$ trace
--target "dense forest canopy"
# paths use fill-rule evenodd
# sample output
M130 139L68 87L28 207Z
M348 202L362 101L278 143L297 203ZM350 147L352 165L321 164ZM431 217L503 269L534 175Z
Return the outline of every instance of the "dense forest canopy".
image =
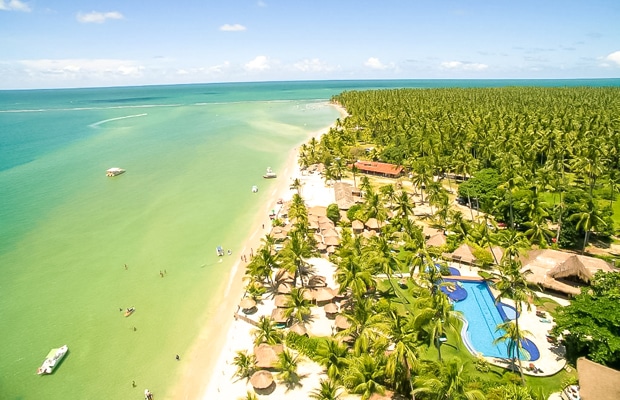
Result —
M366 91L347 91L333 97L332 101L345 107L349 115L322 137L320 143L312 141L302 147L302 157L306 163L323 162L328 168L328 175L338 180L347 163L359 159L370 159L402 165L410 171L412 179L423 186L437 177L455 176L470 177L493 170L499 182L495 190L480 198L473 199L467 191L460 190L459 195L501 221L521 230L535 229L543 246L557 240L563 247L584 247L592 232L605 236L614 234L613 205L620 181L620 88L564 88L509 87L499 88L397 89ZM552 222L558 229L552 234L546 230Z

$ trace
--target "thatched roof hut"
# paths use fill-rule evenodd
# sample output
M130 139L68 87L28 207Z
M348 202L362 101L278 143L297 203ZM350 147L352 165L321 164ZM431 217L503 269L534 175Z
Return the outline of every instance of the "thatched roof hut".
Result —
M543 250L534 250L529 252L526 256L522 258L523 271L528 270L532 272L526 276L528 282L569 295L576 295L580 293L580 288L583 284L587 284L596 272L600 270L609 272L613 270L605 261L590 257L549 249Z
M336 247L332 245L333 246L328 246L326 250L328 254L329 252L330 254L335 252L336 251Z
M329 228L331 229L326 229L321 232L321 234L324 238L327 237L338 237L340 236L338 232L333 228Z
M446 245L447 241L445 235L442 233L437 233L429 238L426 242L427 247L441 247L445 245Z
M472 264L477 260L473 254L473 248L468 245L464 243L455 250L452 254L452 258L461 262L468 264Z
M321 216L326 216L327 214L327 207L323 206L314 206L307 209L309 210L307 210L309 217L310 215Z
M278 284L277 293L282 294L287 294L291 292L291 285L288 283L284 282L279 285Z
M353 197L353 187L349 183L341 182L334 182L334 189L335 201L338 206L340 210L347 210L356 203Z
M369 229L374 230L378 230L382 227L385 226L385 223L376 219L377 218L370 218L366 221L365 226Z
M312 295L313 297L319 305L324 303L331 302L335 296L334 295L331 289L325 287L321 287L312 291Z
M280 295L276 295L274 298L274 305L277 307L281 308L285 308L288 300L288 296L281 294Z
M273 368L275 363L278 361L278 355L283 352L283 344L271 345L263 343L253 349L256 360L256 366L259 368L266 369Z
M620 371L615 370L583 358L577 359L577 369L579 380L579 394L582 400L611 400L620 399Z
M425 237L425 238L429 238L443 232L441 230L426 226L423 226L422 231L422 232Z
M334 303L329 303L324 306L324 310L326 314L327 317L333 319L338 312L338 306Z

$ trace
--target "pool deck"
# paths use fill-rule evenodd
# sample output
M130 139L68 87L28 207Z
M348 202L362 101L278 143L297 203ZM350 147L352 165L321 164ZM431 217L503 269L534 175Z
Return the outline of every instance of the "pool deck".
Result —
M540 358L534 362L522 361L522 365L524 374L534 376L550 376L554 375L560 371L566 366L565 353L565 347L548 342L547 337L548 331L554 326L552 317L547 313L545 319L536 315L536 308L533 304L531 310L524 309L519 319L519 325L521 329L529 331L532 334L526 337L536 345L540 353ZM481 280L478 274L478 268L473 266L460 265L451 261L448 266L456 268L460 271L461 276L451 277L457 279L461 279L470 281L477 280ZM486 360L492 364L504 368L511 368L512 360L493 357L485 357ZM568 304L567 300L544 293L536 292L537 296L550 298L563 305ZM514 307L514 301L507 299L500 299L504 303ZM531 363L536 367L537 372L532 371L529 367ZM492 295L497 296L497 291L491 288Z

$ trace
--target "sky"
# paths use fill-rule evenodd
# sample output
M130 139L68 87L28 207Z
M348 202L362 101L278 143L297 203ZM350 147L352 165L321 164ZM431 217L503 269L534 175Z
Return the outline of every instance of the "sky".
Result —
M0 89L16 89L258 81L390 79L531 79L620 78L620 0L238 0L0 0Z

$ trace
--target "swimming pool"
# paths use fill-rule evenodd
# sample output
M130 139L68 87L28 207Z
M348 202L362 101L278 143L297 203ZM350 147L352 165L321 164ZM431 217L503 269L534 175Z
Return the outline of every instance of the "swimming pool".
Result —
M504 331L495 331L498 325L510 319L514 319L516 315L514 308L502 303L495 304L494 298L486 282L470 281L465 281L446 279L446 281L458 282L459 286L465 290L467 294L462 300L454 302L454 310L462 312L467 322L463 329L462 335L464 343L473 354L480 353L487 357L508 358L507 343L493 344L493 341L503 335ZM527 350L529 356L523 354L519 357L523 360L536 361L540 355L536 345L526 338L522 343L523 348Z

